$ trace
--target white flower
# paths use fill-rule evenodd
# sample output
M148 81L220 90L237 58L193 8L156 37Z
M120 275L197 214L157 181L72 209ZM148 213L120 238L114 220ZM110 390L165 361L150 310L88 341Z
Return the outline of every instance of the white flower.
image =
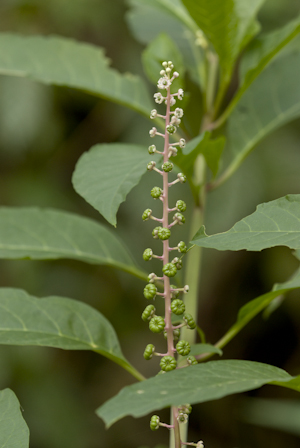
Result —
M184 110L180 108L176 108L174 112L174 113L178 118L182 118L184 113L183 111Z
M184 148L186 144L186 143L185 139L181 138L179 141L179 144L180 148Z
M175 78L179 77L179 74L176 70L173 74L173 78Z
M158 130L154 127L152 127L152 128L149 132L150 137L152 138L156 135L157 131Z
M157 111L158 110L155 109L151 110L150 114L150 118L153 119L157 117Z
M170 100L170 106L171 106L175 105L176 101L177 100L173 97L171 97Z
M165 77L163 77L158 80L157 85L159 89L166 89L171 85L171 81L167 78Z
M173 156L173 157L177 155L177 148L172 146L169 146L168 150L169 152L169 157Z
M163 102L164 98L160 92L156 93L154 95L155 102L158 104L161 104Z
M204 448L204 444L203 441L198 441L196 447L197 448Z
M179 89L178 92L178 99L181 100L183 99L184 93L183 89Z
M171 124L176 125L176 126L180 125L181 121L177 116L173 115L171 119Z

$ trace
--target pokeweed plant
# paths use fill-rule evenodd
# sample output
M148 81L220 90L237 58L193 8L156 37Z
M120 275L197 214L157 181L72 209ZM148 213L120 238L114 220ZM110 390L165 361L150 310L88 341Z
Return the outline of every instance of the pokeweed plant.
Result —
M118 143L96 145L79 159L73 178L74 188L115 227L117 210L131 189L138 184L145 171L154 171L162 181L151 189L151 197L162 202L162 217L155 217L149 207L141 214L144 221L153 220L160 224L152 230L153 238L163 242L162 255L154 254L152 247L143 251L144 261L156 258L162 261L162 272L148 274L136 265L125 245L110 228L88 218L49 209L0 207L0 258L48 259L73 258L87 263L113 266L149 283L143 288L146 300L164 300L164 316L159 316L152 301L141 313L151 332L164 334L166 338L166 353L158 353L150 340L144 351L145 360L160 357L160 370L156 376L147 379L123 355L114 329L105 317L95 309L78 301L55 296L38 299L21 290L0 288L0 344L48 346L71 350L91 350L108 358L131 373L138 382L122 389L119 394L100 406L97 412L108 427L126 415L138 417L171 407L171 421L165 424L156 413L149 418L152 431L164 427L170 431L170 448L180 448L185 445L203 447L203 441L188 441L187 424L192 405L260 387L269 383L300 391L300 376L293 377L283 370L267 364L238 360L207 361L215 354L222 354L222 349L253 318L279 296L300 287L300 271L284 283L275 285L271 291L252 300L242 307L233 326L214 345L207 344L197 318L197 308L201 293L199 287L202 248L257 251L276 246L288 246L300 258L300 194L289 195L258 206L256 211L235 224L229 231L208 236L204 226L204 208L210 192L218 188L232 176L260 140L278 127L300 115L300 51L296 44L291 51L281 51L300 32L300 17L270 34L260 35L256 15L264 0L232 0L131 0L128 21L135 36L149 45L142 56L145 70L151 82L160 73L154 100L165 110L160 113L152 106L148 88L141 78L121 74L111 68L101 49L60 37L22 36L4 33L0 35L0 74L26 77L43 83L68 86L122 104L153 120L150 136L164 139L162 147L151 144L146 152L144 146ZM18 400L10 389L1 391L0 442L8 448L29 446L29 431L20 411ZM185 224L186 203L180 199L169 205L168 188L187 181L194 206L189 222L191 242L173 241L173 226ZM197 95L195 100L183 92L185 70ZM181 285L174 278L186 258L185 277ZM235 68L239 60L239 83L233 94ZM191 119L176 103L183 99L183 104L193 112ZM199 131L195 132L194 118L195 104L197 112L196 124L202 122ZM158 17L162 19L153 36L153 20ZM149 161L149 154L161 158ZM175 213L170 224L169 213ZM160 26L163 33L156 35ZM173 250L178 255L171 259Z

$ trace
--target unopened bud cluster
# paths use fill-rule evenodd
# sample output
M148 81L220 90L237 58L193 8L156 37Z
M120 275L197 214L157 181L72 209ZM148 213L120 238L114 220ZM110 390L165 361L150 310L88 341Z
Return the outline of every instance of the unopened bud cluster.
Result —
M158 150L156 144L151 144L148 149L149 154L161 154L163 158L160 168L155 161L150 161L147 165L148 171L155 171L161 176L163 185L153 187L150 193L154 200L158 199L162 202L163 214L162 218L153 216L152 210L148 208L142 213L142 219L146 221L151 219L159 223L152 231L153 238L163 242L163 255L155 255L151 247L144 250L143 259L148 262L154 258L162 259L162 274L151 273L148 278L149 282L144 289L144 297L149 300L154 300L158 295L165 300L165 317L157 315L155 305L148 305L142 314L143 321L148 322L149 328L153 333L163 333L167 340L167 352L163 354L155 352L155 347L151 344L147 345L144 352L144 359L149 360L156 356L161 357L160 363L161 373L169 372L177 368L177 355L188 357L186 365L192 365L198 362L189 355L191 348L187 341L179 340L181 327L185 326L192 330L196 329L196 324L192 316L186 312L183 297L189 290L188 285L177 287L170 284L170 278L173 278L182 267L182 257L188 250L185 242L181 241L172 248L169 243L173 226L178 225L183 225L185 221L184 213L187 209L184 201L179 199L173 207L169 209L168 198L168 189L178 183L186 183L186 176L182 173L178 173L172 180L168 177L173 175L174 164L168 159L176 156L179 149L185 147L185 140L180 137L176 143L169 143L170 136L175 136L184 114L183 109L176 107L172 110L178 100L183 100L184 93L181 88L176 93L171 93L172 82L180 75L174 70L173 63L169 62L164 62L157 85L162 92L154 93L155 103L167 105L165 114L159 114L157 110L153 109L150 114L150 119L161 118L165 119L165 128L164 133L159 133L155 126L149 132L150 138L163 137L163 148ZM191 409L189 405L178 407L178 423L185 422ZM161 423L158 416L152 416L150 426L152 430L157 430L160 426L175 427ZM163 282L165 291L159 292L157 281ZM172 325L172 313L178 317L178 325ZM172 251L179 252L178 256L170 257Z

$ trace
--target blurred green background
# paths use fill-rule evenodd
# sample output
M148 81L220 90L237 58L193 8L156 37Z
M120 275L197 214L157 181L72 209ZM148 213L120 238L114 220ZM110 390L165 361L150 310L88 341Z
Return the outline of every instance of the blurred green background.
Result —
M27 80L0 76L0 205L51 207L75 212L104 222L100 215L75 193L70 182L77 159L94 144L101 142L135 142L149 146L149 121L124 108L70 89L44 86ZM121 387L133 381L128 373L104 358L88 352L66 352L62 350L3 346L0 350L0 389L11 387L18 396L31 432L30 448L130 448L168 443L168 433L162 429L157 433L150 432L148 416L138 420L126 418L107 431L93 411L104 401L117 393ZM151 341L163 346L163 341L152 336L140 317L145 304L142 294L143 282L110 268L86 265L73 261L1 261L0 286L20 287L35 296L59 295L84 301L101 311L116 328L125 356L146 375L155 375L158 365L143 360L142 355L145 345ZM141 53L144 47L132 37L126 21L128 6L124 0L0 0L0 31L26 34L60 35L103 46L115 69L142 74ZM300 399L295 392L269 386L250 393L196 406L192 412L189 441L203 439L207 448L253 448L278 447L300 448ZM206 215L208 233L227 230L239 219L253 212L256 205L292 193L299 193L300 141L299 119L273 134L260 144L230 181L209 196ZM222 253L205 251L198 323L206 333L208 342L214 343L234 322L239 309L244 303L269 290L275 282L285 281L299 264L287 248L275 248L261 253ZM300 305L298 292L292 294L268 319L258 315L224 351L224 357L266 362L288 370L292 374L300 374ZM141 253L152 243L151 226L141 222L141 213L149 204L153 178L147 175L130 194L118 213L117 233L124 239L138 262L143 268ZM264 30L269 31L291 20L300 10L300 0L267 0L259 15ZM189 188L184 186L181 197L191 204ZM168 421L168 411L159 414Z

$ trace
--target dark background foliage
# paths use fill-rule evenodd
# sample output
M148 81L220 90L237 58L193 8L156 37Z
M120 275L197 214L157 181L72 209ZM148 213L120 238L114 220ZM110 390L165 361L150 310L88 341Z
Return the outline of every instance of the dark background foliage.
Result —
M148 121L121 107L66 88L48 87L27 80L0 76L0 205L50 207L72 211L102 221L101 216L73 191L71 177L78 157L95 143L122 141L149 145ZM105 359L90 352L67 352L48 348L0 347L0 388L10 387L16 392L24 410L24 416L31 431L31 448L90 448L115 447L128 448L167 443L167 432L151 433L147 417L137 420L126 418L107 431L93 411L102 403L132 381L129 374ZM0 261L0 285L21 288L36 296L59 295L85 301L101 311L115 327L125 354L146 376L155 374L157 367L154 363L147 364L141 357L145 344L153 340L140 317L144 304L142 296L143 283L115 270L104 267L86 265L73 261ZM56 34L103 46L114 67L121 71L143 74L140 58L143 47L134 41L126 25L125 14L128 8L124 0L2 0L0 4L0 31L26 34ZM254 211L257 204L291 193L299 193L300 139L298 120L273 134L261 143L231 180L209 197L206 215L208 232L225 231L240 218ZM214 343L232 324L240 307L249 300L269 290L275 282L285 281L296 268L298 263L286 248L278 248L258 253L231 253L205 252L200 302L199 321L210 343ZM195 406L191 419L190 440L203 439L208 448L232 448L299 447L300 428L287 432L258 427L250 422L250 406L254 399L274 397L297 400L296 393L269 386L244 396L232 396L219 401ZM224 358L247 359L269 363L287 370L292 374L299 374L300 305L298 292L291 296L268 319L258 315L224 351ZM118 234L123 237L138 261L150 241L150 227L143 227L140 216L149 203L152 180L145 176L139 186L132 191L118 213ZM293 18L300 8L300 0L268 0L258 16L265 30L272 30ZM282 408L273 408L275 418L282 413ZM186 201L191 202L188 186L185 190Z

